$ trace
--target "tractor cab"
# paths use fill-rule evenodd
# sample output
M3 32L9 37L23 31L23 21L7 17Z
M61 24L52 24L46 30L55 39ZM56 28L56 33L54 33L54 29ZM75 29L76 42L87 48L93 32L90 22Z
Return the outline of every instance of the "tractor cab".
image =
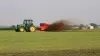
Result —
M27 19L26 19L22 22L24 23L22 24L31 25L33 24L33 20L29 19L31 20Z

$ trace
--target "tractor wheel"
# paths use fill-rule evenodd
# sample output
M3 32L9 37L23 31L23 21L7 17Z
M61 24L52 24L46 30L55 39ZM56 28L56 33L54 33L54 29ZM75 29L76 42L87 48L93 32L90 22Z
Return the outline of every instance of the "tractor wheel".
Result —
M29 31L31 32L35 32L36 28L34 26L30 26L32 27L29 27Z
M25 32L24 27L20 27L19 30L20 32L24 32L24 30Z

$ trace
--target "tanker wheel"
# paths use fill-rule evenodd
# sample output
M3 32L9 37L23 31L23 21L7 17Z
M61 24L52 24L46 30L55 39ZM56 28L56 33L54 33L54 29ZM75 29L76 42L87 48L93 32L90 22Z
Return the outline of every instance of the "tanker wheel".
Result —
M20 27L19 30L19 32L24 32L24 30L25 32L24 27Z
M32 25L29 29L30 32L35 32L36 28L33 26Z

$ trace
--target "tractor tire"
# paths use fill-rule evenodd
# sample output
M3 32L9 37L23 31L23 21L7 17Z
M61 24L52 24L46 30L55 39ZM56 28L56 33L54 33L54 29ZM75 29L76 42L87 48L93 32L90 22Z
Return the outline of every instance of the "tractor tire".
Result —
M19 30L19 32L24 32L25 31L24 27L20 27Z
M29 28L29 32L35 32L36 30L36 28L34 26L30 26Z

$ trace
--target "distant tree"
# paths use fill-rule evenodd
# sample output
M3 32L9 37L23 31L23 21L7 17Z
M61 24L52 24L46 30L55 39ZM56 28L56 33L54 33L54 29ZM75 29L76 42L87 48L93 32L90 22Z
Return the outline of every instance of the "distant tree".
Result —
M15 25L13 25L9 28L14 29L15 29Z
M99 27L98 26L98 25L94 23L91 23L89 24L95 28Z
M80 24L79 29L81 29L85 28L85 25L84 24Z

